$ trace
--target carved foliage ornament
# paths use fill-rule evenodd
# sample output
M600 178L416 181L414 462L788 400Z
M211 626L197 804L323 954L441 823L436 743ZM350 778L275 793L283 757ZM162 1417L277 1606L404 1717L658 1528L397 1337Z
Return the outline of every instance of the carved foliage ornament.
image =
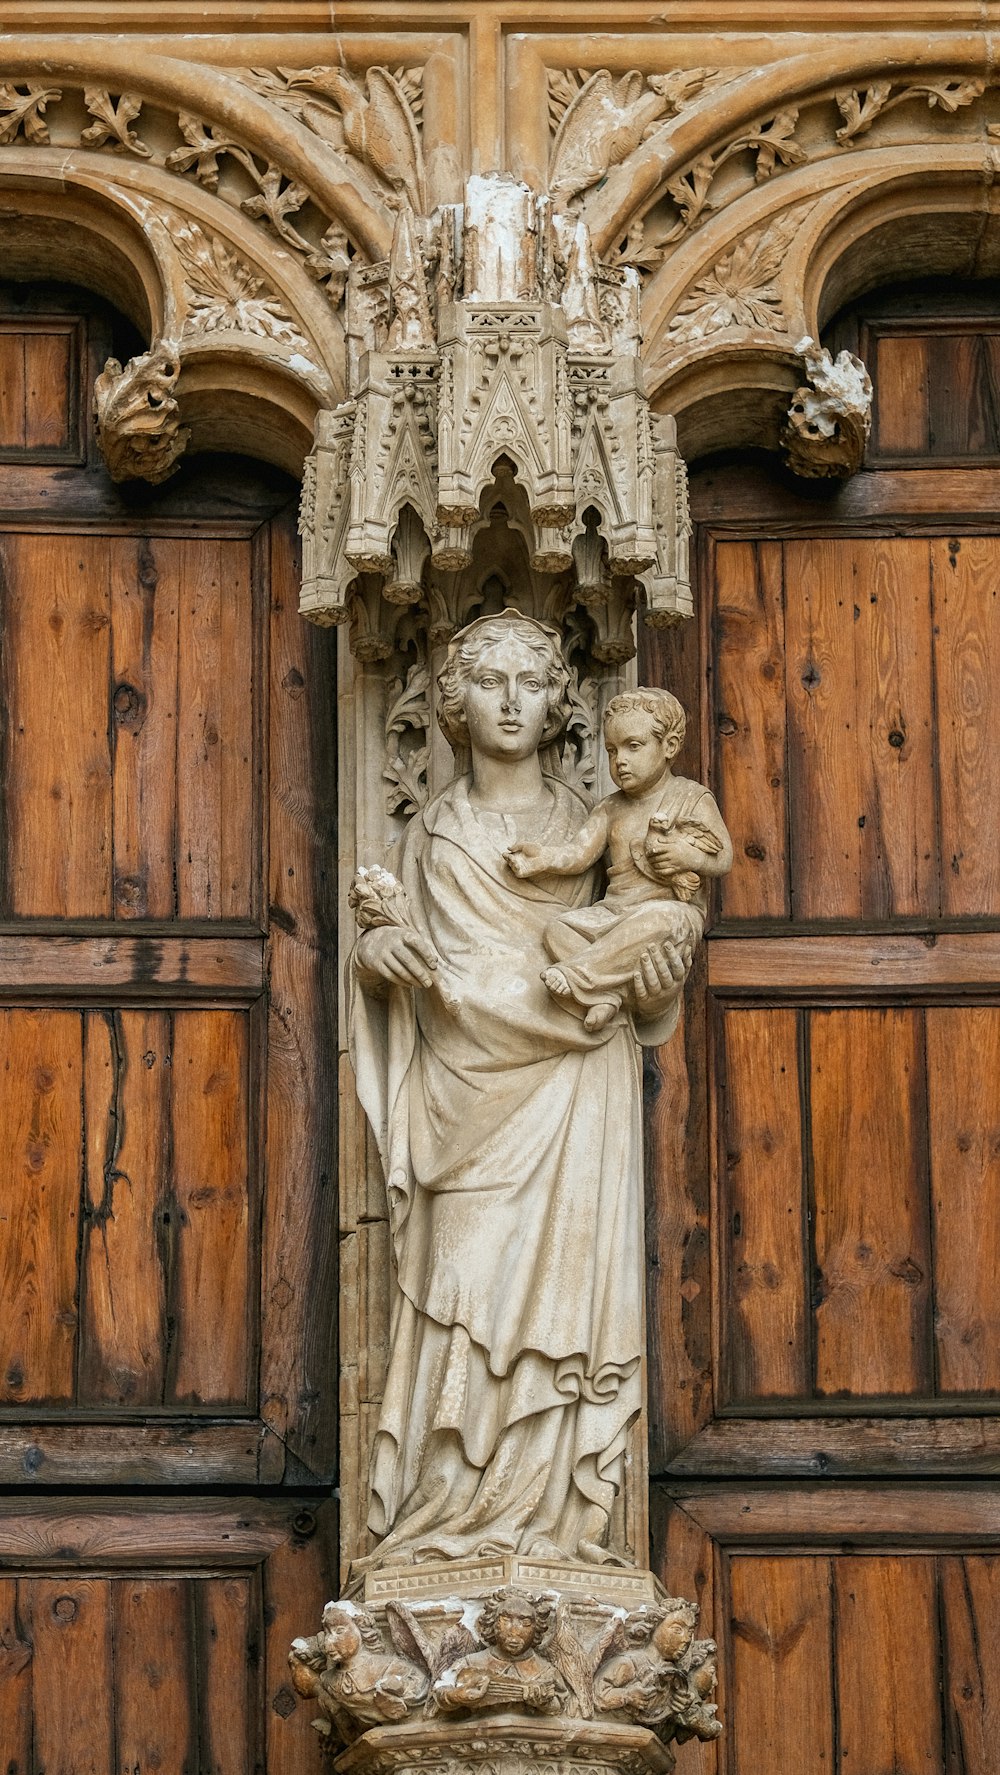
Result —
M808 337L796 348L803 357L807 380L793 395L782 437L787 463L794 473L805 478L847 478L861 467L871 425L872 383L864 363L852 353L842 350L834 360L828 351L816 347Z
M97 440L112 479L118 482L140 478L157 485L173 473L191 434L182 424L173 391L181 364L176 344L163 341L149 352L131 360L125 369L117 359L108 359L95 384L94 400Z

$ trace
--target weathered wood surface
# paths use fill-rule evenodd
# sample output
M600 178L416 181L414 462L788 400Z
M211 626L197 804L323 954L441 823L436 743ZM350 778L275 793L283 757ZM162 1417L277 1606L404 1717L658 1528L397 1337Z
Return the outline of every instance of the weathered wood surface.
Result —
M970 932L961 934L853 936L849 935L770 938L715 939L709 946L709 985L722 994L745 993L768 998L787 993L805 995L834 992L927 994L960 988L992 989L1000 994L1000 932Z
M842 1402L828 1402L825 1416L820 1407L809 1417L747 1416L716 1418L681 1448L665 1470L672 1478L699 1475L720 1480L735 1472L752 1477L854 1477L874 1473L899 1476L914 1471L927 1475L959 1477L973 1475L1000 1476L1000 1420L994 1416L957 1415L952 1409L935 1416L890 1415L892 1402L879 1401L880 1417L844 1413Z
M258 997L264 989L263 938L240 936L73 936L54 933L44 936L0 935L0 997L23 1001L41 996L76 997L91 1002L106 996L115 1000L153 998L252 999Z

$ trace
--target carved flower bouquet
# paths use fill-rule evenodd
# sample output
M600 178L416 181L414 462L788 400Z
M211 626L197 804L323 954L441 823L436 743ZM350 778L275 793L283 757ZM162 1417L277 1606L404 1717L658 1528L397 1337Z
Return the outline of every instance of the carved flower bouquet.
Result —
M348 904L355 914L359 930L365 931L381 927L397 927L416 933L406 894L402 885L392 873L378 865L369 867L359 866L348 894Z

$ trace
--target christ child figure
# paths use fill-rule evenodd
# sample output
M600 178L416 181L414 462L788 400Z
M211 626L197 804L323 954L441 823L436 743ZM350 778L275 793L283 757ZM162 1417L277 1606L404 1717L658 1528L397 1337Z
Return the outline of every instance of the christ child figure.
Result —
M672 763L683 740L686 723L681 703L667 690L646 687L614 697L604 715L604 739L616 792L600 801L572 841L559 847L519 842L504 854L509 867L520 878L580 874L605 857L608 882L605 898L590 907L568 911L549 922L543 940L553 963L541 976L548 989L592 1031L602 1030L622 1011L635 1011L631 985L644 951L662 941L693 948L703 933L709 878L726 874L732 865L732 844L713 795L703 785L673 774Z

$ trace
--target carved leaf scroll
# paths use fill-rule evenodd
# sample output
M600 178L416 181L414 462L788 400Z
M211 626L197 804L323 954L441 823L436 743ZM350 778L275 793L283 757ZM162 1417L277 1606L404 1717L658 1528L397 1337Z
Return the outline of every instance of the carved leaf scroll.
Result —
M151 158L153 150L140 140L131 126L139 116L142 109L142 100L130 94L123 94L114 99L107 89L96 87L84 88L84 100L88 113L96 120L81 133L81 145L93 148L109 147L128 151L141 158Z
M836 140L844 147L868 132L877 118L889 110L918 98L926 98L930 109L937 108L949 114L975 102L985 91L986 82L979 79L942 79L896 85L889 81L873 83L865 89L843 89L835 94L836 103L844 122L836 132Z
M49 131L44 119L44 114L49 103L55 103L62 98L62 90L29 83L22 91L19 84L0 83L0 145L11 145L22 133L27 142L34 145L47 145L50 140Z
M290 112L331 146L342 149L373 174L380 185L407 202L416 213L423 214L426 207L425 175L419 129L422 109L422 92L418 69L377 67L367 69L363 82L344 67L315 66L307 69L251 69L239 77Z
M700 157L688 171L667 181L666 189L680 212L680 219L673 229L661 239L661 245L669 244L682 237L712 210L711 193L718 173L725 164L740 154L749 153L755 157L755 184L762 184L778 170L803 164L807 158L806 150L794 139L800 113L794 108L777 113L774 117L753 126L717 151Z

